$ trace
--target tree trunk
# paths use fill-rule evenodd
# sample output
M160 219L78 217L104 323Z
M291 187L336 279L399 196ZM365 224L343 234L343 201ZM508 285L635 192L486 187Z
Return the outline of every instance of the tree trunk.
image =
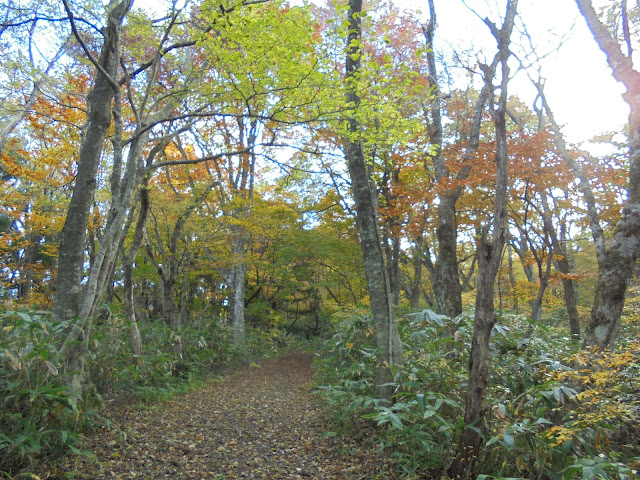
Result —
M118 71L121 25L132 4L132 0L124 0L116 5L113 0L109 6L107 24L103 31L104 41L101 52L94 86L87 98L88 106L87 121L79 152L78 169L72 195L60 240L56 294L53 312L55 317L62 320L69 320L75 317L80 317L73 325L61 349L62 358L65 358L69 385L74 396L81 397L85 386L89 383L85 369L90 327L87 316L83 318L81 310L81 300L85 245L88 219L96 187L96 176L107 130L111 124L111 103L118 90L115 80Z
M581 331L579 313L577 307L577 293L573 279L566 277L572 273L566 251L564 254L559 252L560 259L557 262L558 271L563 275L562 279L563 289L563 296L569 321L570 333L573 339L578 340L580 339Z
M172 345L176 360L180 363L183 359L183 348L182 339L180 335L182 327L181 317L176 304L176 298L175 287L177 280L177 265L174 265L170 272L165 272L165 276L163 279L164 286L163 293L163 308L164 318L171 330Z
M399 258L400 256L400 239L395 236L392 236L387 238L384 243L386 255L387 268L393 304L396 308L399 302L401 282L401 275Z
M240 226L232 226L231 230L233 241L231 248L231 264L230 268L226 270L224 276L227 282L229 307L229 322L231 326L233 345L242 350L245 346L246 337L245 314L245 302L246 276L247 266L244 259L247 240L246 242L244 229ZM235 212L233 216L237 217L241 212Z
M627 288L630 281L638 254L638 244L640 228L640 204L637 204L635 213L625 205L622 216L616 227L614 237L605 261L600 267L598 277L594 302L589 323L584 332L583 348L595 346L602 348L611 348L617 338Z
M124 281L124 297L125 313L126 317L130 323L130 340L135 363L140 369L143 365L143 348L142 341L138 326L138 315L136 314L133 281L133 267L136 256L142 244L144 236L144 229L148 215L149 197L145 179L145 183L140 190L140 209L132 243L127 253L123 255Z
M349 0L349 29L346 67L347 103L353 106L356 113L347 119L348 125L348 133L345 142L345 154L348 165L352 191L356 209L356 218L364 264L365 274L376 334L376 344L378 348L376 385L378 396L390 401L394 389L387 385L392 379L391 367L400 364L402 359L402 348L396 324L393 317L393 302L377 221L377 210L369 172L362 147L360 123L356 117L360 101L357 91L357 86L361 52L361 22L362 0Z
M514 295L513 292L516 286L516 281L513 268L513 262L512 253L513 247L510 242L507 246L508 265L509 273L509 280L511 292L511 297L514 298L514 309L516 313L519 313L519 303L517 295Z
M484 75L485 86L491 85L493 90L493 82L499 62L501 70L500 94L496 106L491 100L489 104L496 131L496 190L492 234L492 238L488 240L489 225L485 226L480 247L474 326L469 364L469 377L466 395L466 402L464 419L466 427L463 433L456 458L448 471L449 476L458 479L467 479L474 472L483 441L484 419L487 409L486 393L491 362L491 354L489 343L492 330L497 320L494 305L494 288L507 235L508 156L506 121L507 86L509 79L509 69L508 65L510 36L513 28L517 6L517 0L509 0L503 25L500 30L493 24L486 20L498 44L498 51L491 66L481 65Z
M410 303L412 311L415 312L419 310L420 305L421 291L420 287L422 282L422 268L423 258L422 246L424 239L421 237L415 241L413 264L414 275L412 283L408 292L410 299Z
M457 246L457 230L455 210L455 205L457 201L457 195L441 195L438 210L438 225L436 231L438 242L438 256L435 268L436 272L434 290L439 308L442 314L454 318L462 313L462 291L459 278L458 269Z
M462 292L458 272L457 243L457 228L455 212L456 203L460 195L460 191L443 192L439 197L440 201L438 208L438 222L436 233L438 244L438 255L435 267L434 292L440 313L452 318L462 313ZM430 102L429 109L431 120L429 124L429 136L435 150L434 161L438 183L449 178L449 172L442 156L443 134L440 91L438 87L438 76L436 66L435 53L433 48L436 23L436 17L434 0L429 0L430 19L427 27L423 27L423 31L427 45L427 58L429 81L433 96Z
M17 283L17 298L21 299L25 299L29 298L34 286L34 277L33 268L41 249L41 240L45 237L30 233L25 236L27 246L20 252L15 252L15 263L20 273L19 279Z
M462 288L458 269L456 205L463 191L461 187L446 189L439 195L437 236L438 242L438 255L435 267L434 292L440 312L452 318L462 313ZM435 56L433 46L436 23L434 0L429 0L430 21L423 31L428 48L427 53L429 80L433 95L429 107L431 118L429 125L429 135L435 150L434 161L437 182L443 182L451 177L442 155L443 133L441 105L441 94L439 90ZM482 114L490 92L490 85L485 85L480 93L475 107L463 167L456 176L456 180L465 181L471 172L471 161L479 143Z
M557 258L556 263L556 268L562 275L563 295L569 321L570 333L574 340L579 340L581 332L579 312L577 308L578 296L574 281L570 276L572 270L566 242L566 227L562 223L560 233L559 239L556 230L551 224L550 232L551 238L554 248L554 252Z
M182 325L189 324L191 317L190 306L195 296L191 283L189 281L189 274L192 260L190 255L187 255L187 264L189 266L182 276L182 284L180 302L180 320Z
M227 282L229 290L229 316L232 332L232 340L234 345L239 348L243 348L245 341L245 293L246 265L241 258L236 257L239 251L244 253L244 243L240 240L234 244L233 251L234 259L238 258L231 267Z
M125 314L130 324L130 338L134 362L140 369L143 365L143 347L140 332L138 327L137 316L135 312L135 306L133 282L133 267L131 263L125 261L124 266L124 296Z
M521 262L522 268L529 283L533 285L538 285L538 291L535 297L531 298L530 302L531 313L530 317L535 323L541 319L542 305L542 301L549 282L553 257L550 244L546 264L546 269L543 269L543 258L534 250L535 246L526 231L527 225L517 227L519 228L521 237L519 246L513 241L509 244L516 252ZM538 269L538 283L534 270L533 265L527 256L527 252L531 252L534 258ZM533 332L533 325L530 324L525 334L525 338L529 339ZM548 226L551 219L545 219L545 236L548 232Z
M637 259L640 253L640 73L633 66L631 41L627 39L628 56L624 55L617 41L601 22L594 10L590 0L575 0L596 41L606 56L614 77L627 88L623 97L630 107L629 126L629 163L628 200L622 210L621 217L616 225L611 243L605 254L605 258L599 264L599 273L590 321L584 332L583 348L595 346L601 348L608 348L613 346L620 327L620 321L626 292ZM627 15L623 15L624 29L628 31Z
M104 41L98 63L101 68L97 71L94 86L87 98L88 108L87 120L80 148L77 173L71 199L62 231L60 243L54 314L58 319L70 319L78 316L80 312L81 281L83 276L84 252L88 220L96 186L96 174L103 149L106 133L111 124L111 104L116 93L114 86L118 70L121 24L132 4L132 0L124 0L108 12L107 26L104 30Z

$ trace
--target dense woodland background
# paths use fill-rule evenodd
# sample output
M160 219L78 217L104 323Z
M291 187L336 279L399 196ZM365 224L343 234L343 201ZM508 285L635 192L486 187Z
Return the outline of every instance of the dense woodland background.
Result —
M316 367L321 396L331 407L336 435L354 436L367 424L407 478L632 478L640 461L639 300L636 269L640 240L640 73L633 68L640 11L638 3L576 1L580 16L605 54L614 78L625 87L631 116L624 132L602 132L589 149L567 142L544 92L543 51L537 50L515 0L497 3L491 11L470 1L457 8L478 8L478 27L490 32L494 44L446 55L439 44L438 2L425 0L425 24L387 2L354 0L299 7L275 0L165 2L150 9L131 0L38 2L7 0L0 9L0 189L0 476L16 478L67 453L82 454L82 436L90 434L102 396L132 395L141 402L177 390L225 365L299 347L323 351ZM538 95L532 103L510 92L513 77L528 78Z

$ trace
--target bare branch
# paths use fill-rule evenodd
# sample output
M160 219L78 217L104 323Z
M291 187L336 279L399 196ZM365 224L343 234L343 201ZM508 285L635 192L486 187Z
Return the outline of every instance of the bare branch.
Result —
M87 56L87 57L96 68L107 80L116 92L119 88L119 85L109 74L93 55L88 48L77 29L74 16L69 5L68 0L63 0L63 4L68 17L73 34L76 39Z
M218 154L206 156L195 159L187 159L171 161L167 161L161 162L147 166L144 173L148 173L151 171L161 167L178 165L182 165L197 164L212 160L216 160L223 157L226 157L251 153L251 149L242 149L240 150L220 153Z
M630 59L633 53L633 49L631 43L629 24L628 18L627 5L627 0L622 0L621 4L622 14L622 19L623 33L625 41L627 45L627 55Z

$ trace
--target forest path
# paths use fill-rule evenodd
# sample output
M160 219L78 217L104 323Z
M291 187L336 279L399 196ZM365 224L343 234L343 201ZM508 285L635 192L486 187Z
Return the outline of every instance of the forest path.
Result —
M263 361L259 366L244 366L222 381L211 380L200 389L144 410L126 407L108 410L105 414L112 423L112 428L95 434L88 438L89 448L96 454L100 465L83 458L68 462L55 474L69 473L80 479L205 479L209 480L250 479L275 479L362 480L394 478L390 460L377 457L374 445L322 436L327 430L320 407L311 390L313 353L296 352L277 358Z

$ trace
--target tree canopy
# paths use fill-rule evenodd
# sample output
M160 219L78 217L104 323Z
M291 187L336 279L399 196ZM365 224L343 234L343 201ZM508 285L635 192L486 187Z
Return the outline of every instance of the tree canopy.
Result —
M149 6L130 0L7 3L0 8L0 238L1 390L16 390L32 376L60 387L61 396L41 416L40 433L58 410L72 411L110 386L116 377L152 384L161 371L177 379L210 361L248 357L257 345L278 345L290 336L330 338L331 360L372 372L365 389L350 391L367 417L401 430L418 408L422 419L438 418L457 449L435 467L453 478L470 478L492 461L492 443L522 453L512 472L554 479L538 465L560 465L554 447L564 448L560 435L575 435L567 450L578 458L590 449L577 445L582 427L561 417L562 409L587 389L584 369L599 372L598 362L617 362L615 346L628 347L637 333L635 284L640 241L640 75L633 62L640 8L623 0L601 7L588 0L576 0L575 13L594 36L584 39L600 48L631 112L626 127L575 145L565 135L548 92L545 58L552 54L531 35L523 1L505 0L486 13L463 2L455 6L476 18L477 30L459 34L479 39L471 51L447 47L438 20L440 2L428 0L421 15L385 1L338 0L304 5L283 0L185 0ZM494 377L512 353L532 383L506 386ZM524 410L542 402L534 390L553 380L554 417L543 412L523 421ZM426 371L444 371L461 360L455 382L425 394ZM12 453L0 470L18 471L29 455L2 435L0 449ZM0 425L16 433L27 393L8 404ZM576 370L575 378L557 371L533 372L533 365L554 365L557 360ZM546 447L524 447L525 431L546 435ZM586 416L596 394L572 410ZM617 411L621 430L635 414ZM552 338L567 345L542 355ZM451 411L435 413L446 398ZM553 48L561 51L566 30ZM550 458L529 457L543 449Z

